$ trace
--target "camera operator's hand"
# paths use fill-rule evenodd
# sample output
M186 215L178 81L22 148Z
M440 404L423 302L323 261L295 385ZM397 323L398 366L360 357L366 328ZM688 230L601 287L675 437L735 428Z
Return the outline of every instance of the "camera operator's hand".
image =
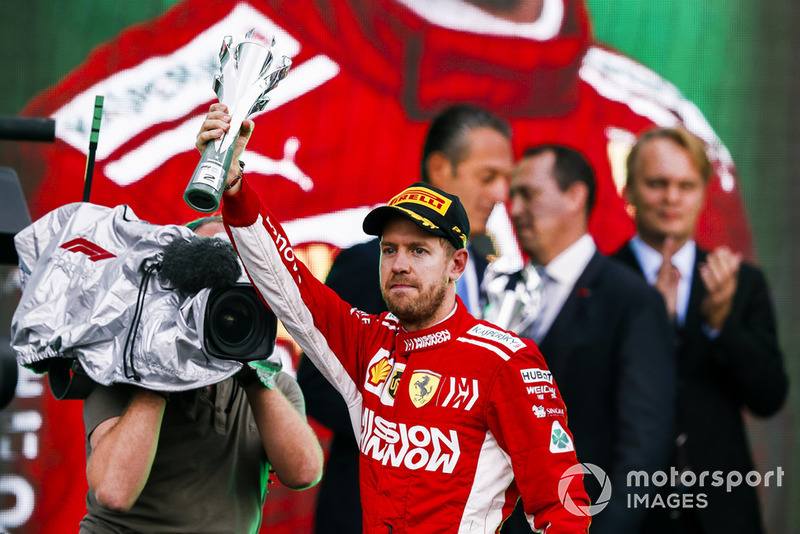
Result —
M231 118L227 106L221 103L212 104L197 136L195 145L202 155L210 142L214 141L219 138L230 129ZM241 179L244 166L239 164L239 159L246 147L255 125L251 119L245 118L242 123L236 143L232 162L226 178L226 187L225 194L230 195L236 194L241 187Z
M269 389L274 389L275 385L275 376L282 368L282 364L269 359L246 362L243 367L236 376L238 382L245 389L254 384L259 383Z

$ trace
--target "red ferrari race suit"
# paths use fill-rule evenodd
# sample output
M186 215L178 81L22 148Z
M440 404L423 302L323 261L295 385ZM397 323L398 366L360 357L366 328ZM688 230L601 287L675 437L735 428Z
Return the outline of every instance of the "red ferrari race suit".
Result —
M360 449L361 490L365 533L496 533L521 494L531 527L537 532L558 533L586 532L591 518L566 508L559 484L566 471L577 464L563 401L536 345L471 316L460 301L445 321L415 333L406 332L389 311L375 317L353 308L315 278L296 257L286 235L274 215L261 205L258 195L245 183L241 192L224 200L223 211L226 227L254 285L307 355L345 397ZM572 482L571 505L587 507L588 500L581 481Z

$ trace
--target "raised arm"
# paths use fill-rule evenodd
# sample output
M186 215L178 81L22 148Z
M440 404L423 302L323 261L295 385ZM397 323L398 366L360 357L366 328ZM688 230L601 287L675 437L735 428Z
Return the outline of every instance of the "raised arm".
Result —
M357 421L360 410L360 395L356 386L360 367L357 363L361 356L355 331L373 326L375 322L365 314L359 313L318 280L295 255L288 238L280 224L261 201L252 183L239 177L238 160L252 133L253 123L246 120L242 124L223 196L222 213L226 229L254 287L262 299L275 313L304 352L312 359L323 374L342 394L350 410L352 420ZM230 127L230 118L222 104L213 104L196 138L196 147L202 152L210 142L217 138Z

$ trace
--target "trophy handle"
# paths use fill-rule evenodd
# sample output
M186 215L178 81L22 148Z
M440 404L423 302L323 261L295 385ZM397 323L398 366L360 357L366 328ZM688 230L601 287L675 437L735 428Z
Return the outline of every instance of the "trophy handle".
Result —
M196 211L210 213L219 209L227 173L232 161L234 151L232 149L219 152L217 148L217 143L209 143L204 152L184 193L184 199L187 204ZM234 147L238 136L238 132L232 141Z

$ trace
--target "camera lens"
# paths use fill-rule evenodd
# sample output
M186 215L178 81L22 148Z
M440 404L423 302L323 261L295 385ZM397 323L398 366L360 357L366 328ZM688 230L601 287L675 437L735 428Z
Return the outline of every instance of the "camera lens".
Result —
M206 317L206 347L210 354L217 357L233 359L253 359L264 358L271 354L277 329L275 316L259 299L251 286L238 286L216 292L210 296Z
M232 296L232 298L228 299L220 309L214 319L213 327L222 341L228 345L237 346L246 342L253 330L253 323L254 321L253 310L250 302L238 296Z

